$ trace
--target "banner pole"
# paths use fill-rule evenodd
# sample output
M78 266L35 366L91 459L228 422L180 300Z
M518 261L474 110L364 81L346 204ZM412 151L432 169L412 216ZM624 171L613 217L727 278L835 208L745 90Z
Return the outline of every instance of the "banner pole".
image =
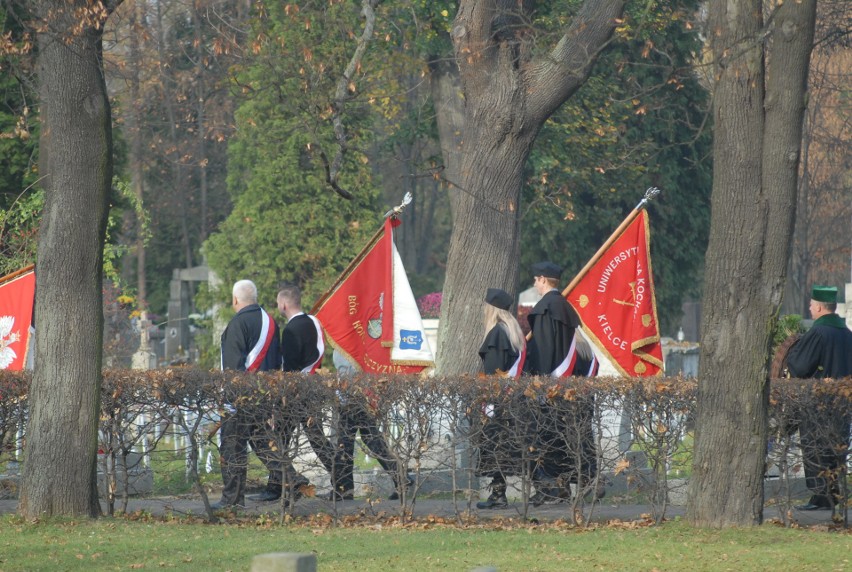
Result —
M562 291L563 298L567 296L585 276L589 271L598 261L612 244L617 240L624 231L647 205L649 201L656 197L662 191L655 187L650 187L645 192L644 196L633 210L628 215L625 219L580 271Z
M338 287L346 278L349 274L363 259L381 237L385 227L384 222L366 245L344 270L338 278L332 285L318 300L311 309L310 314L314 315L326 300ZM392 218L397 218L412 200L411 192L407 192L404 197L402 203L389 211L384 215L383 219Z
M0 285L30 271L34 270L34 263L27 266L0 278Z

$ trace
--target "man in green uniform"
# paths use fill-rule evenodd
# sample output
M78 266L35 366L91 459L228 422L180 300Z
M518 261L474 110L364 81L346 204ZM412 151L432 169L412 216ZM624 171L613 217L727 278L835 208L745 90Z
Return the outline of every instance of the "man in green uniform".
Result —
M839 479L843 478L850 431L848 411L839 409L829 402L818 410L822 417L819 422L815 419L817 411L806 411L799 423L800 438L807 486L813 493L808 503L796 507L801 510L832 509L837 502L839 493ZM837 288L814 285L809 308L814 321L813 325L791 349L787 358L787 369L793 377L809 379L840 378L852 375L852 334L842 318L835 313L837 306Z

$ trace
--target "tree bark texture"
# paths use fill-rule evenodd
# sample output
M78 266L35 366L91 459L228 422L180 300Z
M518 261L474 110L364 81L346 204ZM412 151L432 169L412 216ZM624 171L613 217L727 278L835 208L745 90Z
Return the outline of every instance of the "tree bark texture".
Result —
M533 55L533 31L522 25L531 15L522 13L530 3L504 0L461 1L452 31L463 104L461 131L453 131L453 141L448 145L442 132L442 150L446 159L453 224L443 296L437 370L442 374L475 373L481 365L477 351L483 337L482 308L487 287L500 287L512 293L517 292L520 221L518 211L526 161L543 122L584 83L600 50L606 45L622 12L623 2L614 0L586 1L574 16L561 39L548 53ZM533 279L523 272L523 283Z
M37 275L35 369L29 398L30 414L19 511L26 518L60 515L97 516L100 512L96 488L97 437L103 326L102 299L102 258L112 166L111 115L102 68L101 35L106 14L95 15L88 11L88 1L38 1L36 8L42 26L38 35L38 67L42 125L40 170L46 197L38 249Z
M693 476L690 482L689 517L694 524L713 527L754 525L762 522L763 490L767 435L768 386L771 334L781 302L794 217L801 128L808 63L813 35L815 0L785 3L764 23L761 0L716 0L710 4L710 29L715 67L714 106L714 172L710 239L707 254Z

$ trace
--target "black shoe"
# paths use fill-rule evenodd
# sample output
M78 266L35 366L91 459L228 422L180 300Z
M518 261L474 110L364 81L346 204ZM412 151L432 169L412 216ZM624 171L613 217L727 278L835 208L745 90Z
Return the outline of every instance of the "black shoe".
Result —
M500 509L508 507L508 502L505 493L505 488L495 488L487 499L476 504L477 509Z
M337 502L350 500L354 500L354 493L351 489L343 492L335 491L331 491L328 496L328 500L332 502Z
M828 506L815 504L809 502L802 505L798 505L793 508L803 511L828 510L831 510L832 507Z
M400 500L400 487L397 486L393 492L389 495L388 500ZM409 474L406 478L406 490L410 490L413 485L414 485L414 481L413 477Z
M559 497L559 490L554 487L543 486L540 488L537 487L537 492L529 499L531 504L535 507L541 506L546 503L556 503L562 501Z
M269 490L265 490L261 493L256 495L249 496L248 499L253 501L260 502L270 502L274 501L279 500L281 496L281 492L274 492Z

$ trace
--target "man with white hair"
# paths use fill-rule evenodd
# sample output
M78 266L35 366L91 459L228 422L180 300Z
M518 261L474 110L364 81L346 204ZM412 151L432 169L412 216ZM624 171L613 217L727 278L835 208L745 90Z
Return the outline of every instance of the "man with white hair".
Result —
M251 280L240 280L235 283L232 290L232 306L236 314L229 322L221 338L221 369L251 372L281 369L278 326L272 316L258 304L257 288ZM258 444L262 439L256 441L251 438L258 428L251 412L231 407L231 414L222 420L220 453L223 484L222 499L211 508L218 509L244 505L247 464L247 447L250 440L259 458L269 466L270 458Z

